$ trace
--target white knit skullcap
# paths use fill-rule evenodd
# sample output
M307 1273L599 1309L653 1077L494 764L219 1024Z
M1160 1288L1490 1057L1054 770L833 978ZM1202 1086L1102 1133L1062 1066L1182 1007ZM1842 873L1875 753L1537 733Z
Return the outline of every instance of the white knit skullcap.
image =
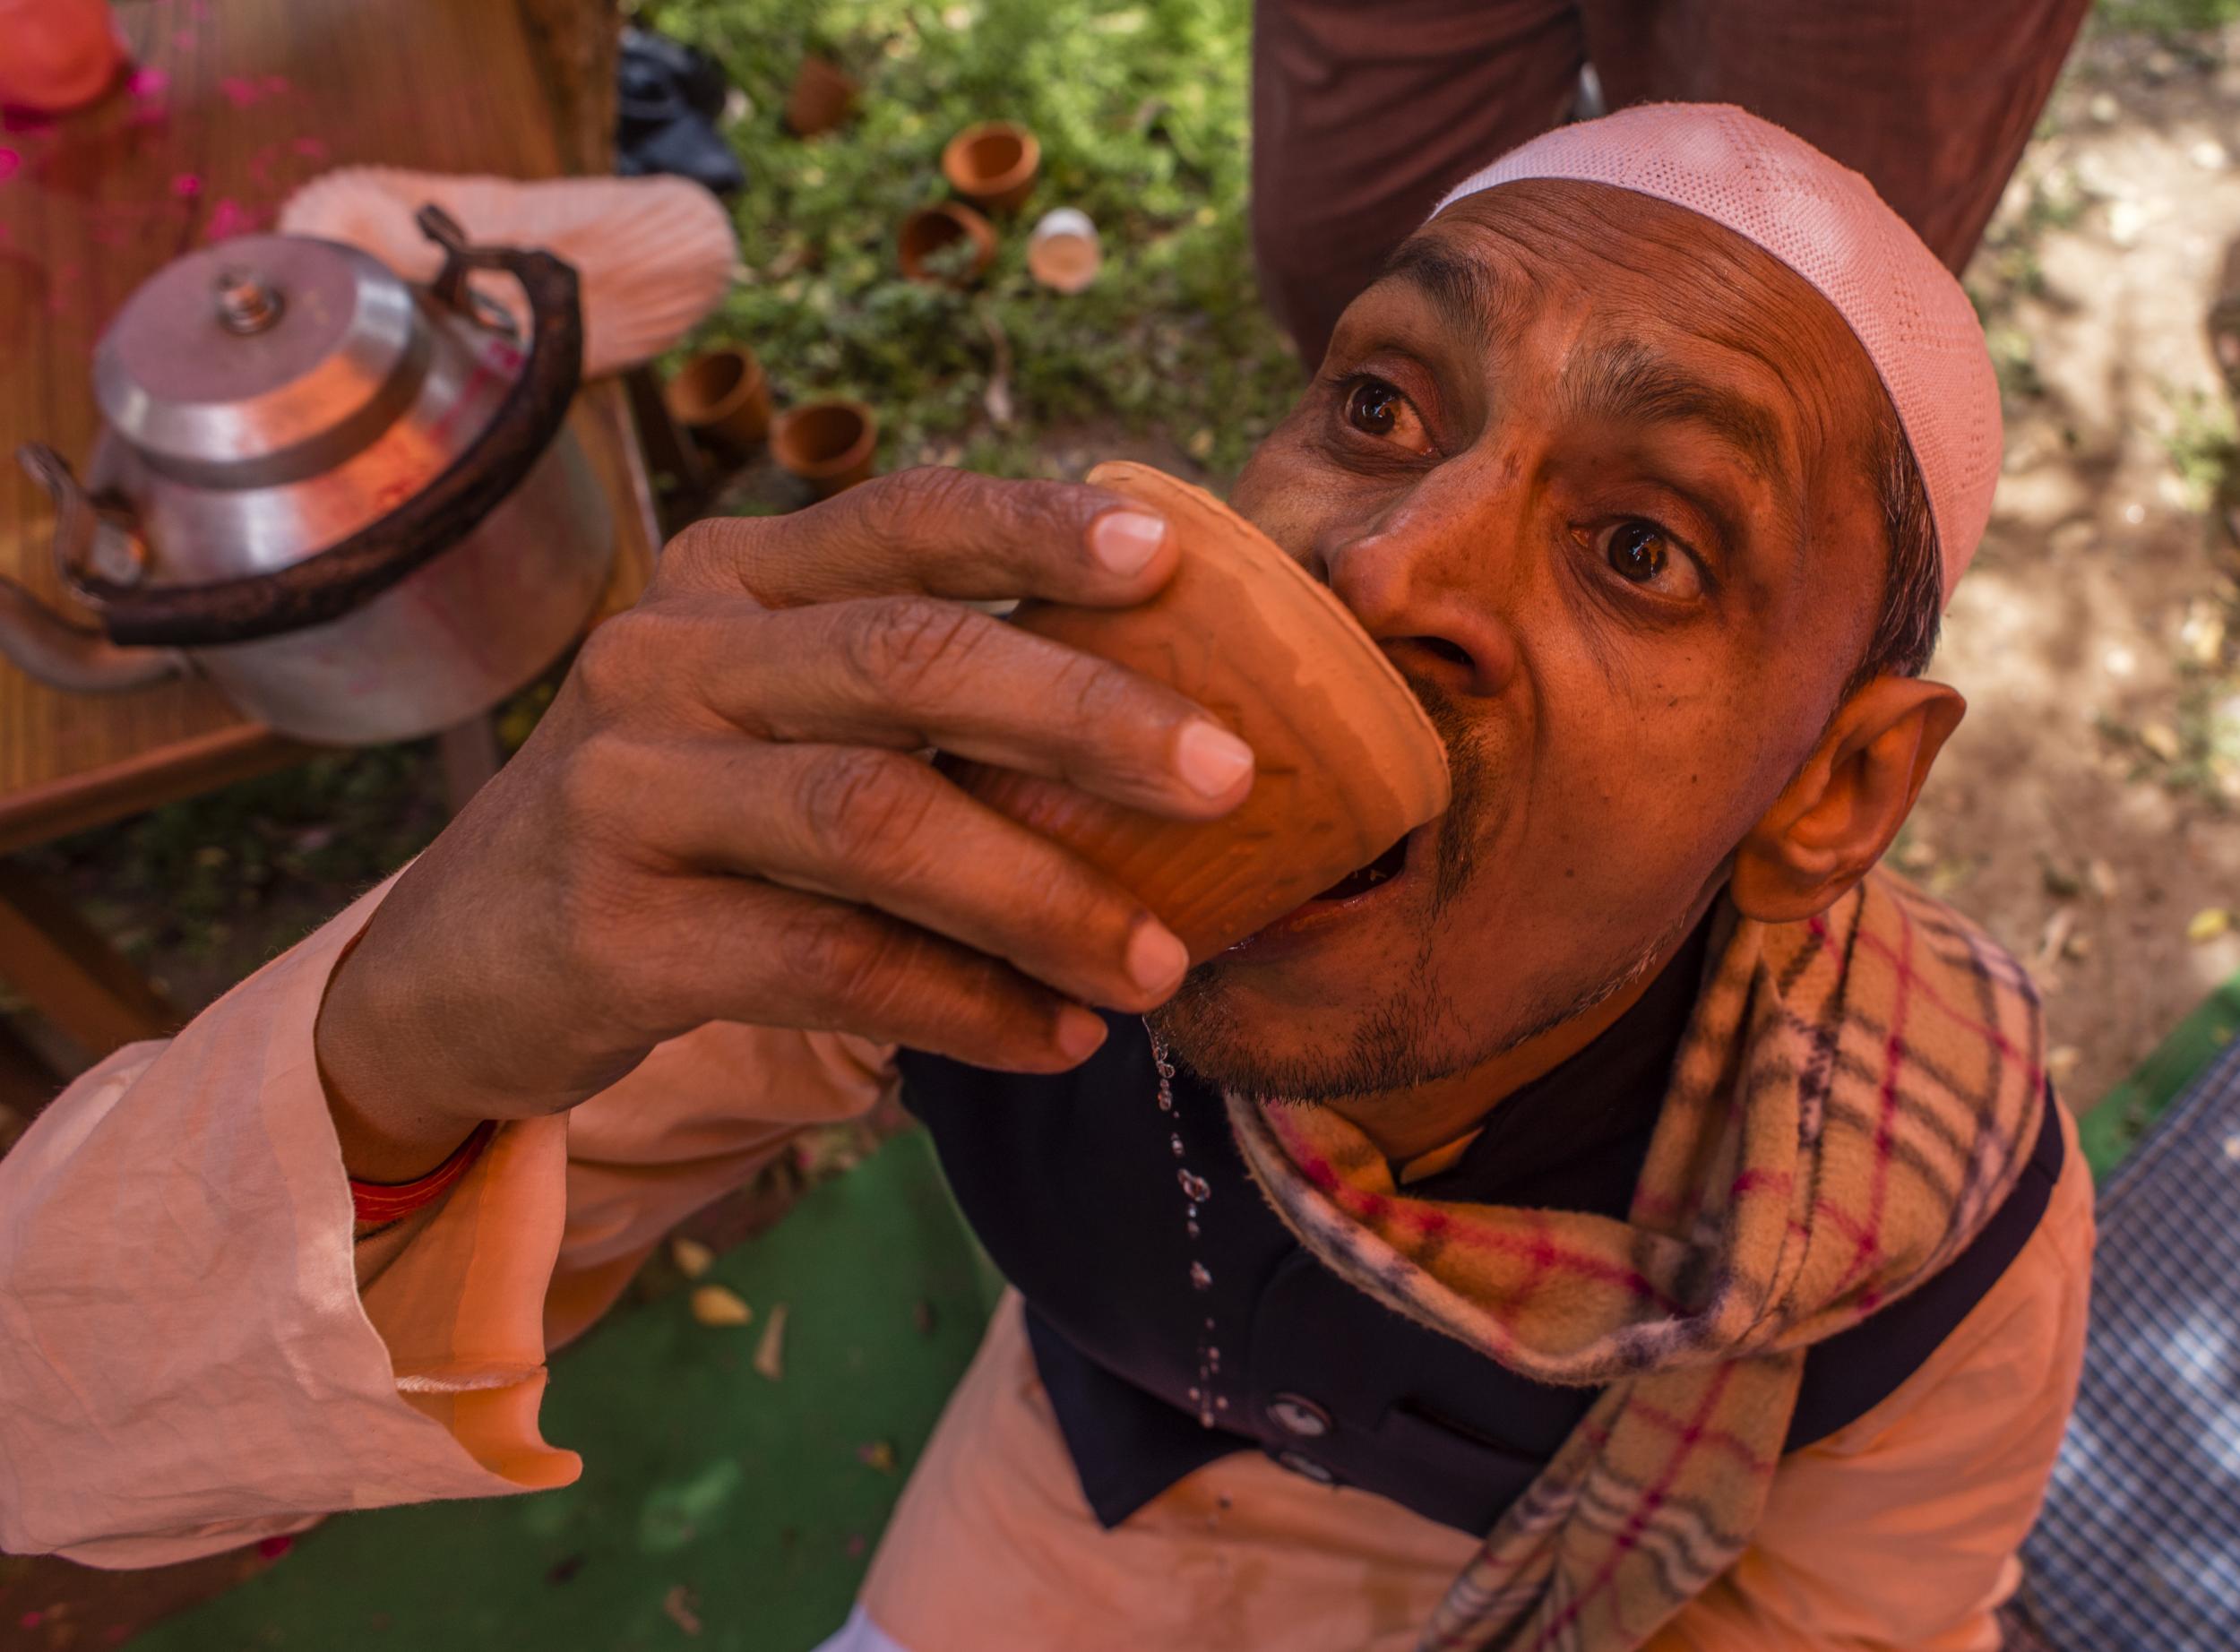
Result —
M1559 127L1511 151L1450 192L1438 207L1500 185L1528 179L1568 179L1605 184L1670 202L1725 226L1779 259L1819 290L1848 324L1879 374L1926 483L1939 544L1945 600L1972 557L1988 518L2003 450L1999 391L1981 327L1962 286L1864 178L1785 130L1732 105L1665 104L1633 107L1598 120Z

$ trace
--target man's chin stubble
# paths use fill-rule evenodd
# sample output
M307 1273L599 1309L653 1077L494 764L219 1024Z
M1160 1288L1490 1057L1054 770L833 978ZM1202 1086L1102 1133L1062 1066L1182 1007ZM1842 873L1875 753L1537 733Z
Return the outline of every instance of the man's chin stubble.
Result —
M1202 1080L1219 1089L1254 1099L1327 1104L1426 1081L1440 1063L1425 1059L1434 1044L1440 1004L1436 988L1420 977L1396 988L1383 1002L1364 1008L1351 1031L1335 1047L1317 1047L1331 1014L1320 1009L1297 1018L1294 1028L1256 1028L1239 1004L1245 993L1217 961L1192 971L1175 998L1146 1018L1155 1037Z
M1357 1098L1390 1095L1470 1071L1590 1011L1641 982L1669 944L1662 936L1635 959L1587 987L1526 1002L1508 1025L1470 1035L1450 994L1434 980L1428 941L1402 981L1383 1001L1363 1008L1343 1042L1327 1050L1271 1047L1277 1040L1251 1027L1237 1001L1244 994L1218 961L1193 970L1174 999L1145 1018L1153 1034L1172 1055L1214 1088L1255 1101L1332 1106ZM1303 1015L1308 1038L1335 1013L1332 1007Z

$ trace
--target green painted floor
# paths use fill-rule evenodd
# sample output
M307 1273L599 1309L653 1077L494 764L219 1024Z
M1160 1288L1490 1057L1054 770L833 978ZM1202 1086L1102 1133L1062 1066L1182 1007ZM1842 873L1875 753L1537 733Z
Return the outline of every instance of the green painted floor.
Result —
M547 1438L583 1453L584 1478L560 1493L341 1516L306 1536L268 1573L133 1640L134 1652L244 1652L259 1648L566 1652L806 1652L842 1622L881 1527L945 1399L973 1353L998 1287L952 1208L924 1133L911 1131L802 1200L771 1233L722 1257L705 1280L728 1286L755 1310L747 1328L708 1329L692 1319L685 1293L616 1312L557 1359L543 1415ZM752 1355L771 1308L788 1307L783 1376L774 1383L754 1371Z
M2121 1162L2194 1076L2201 1072L2240 1032L2240 975L2235 975L2218 988L2164 1039L2163 1043L2081 1120L2080 1139L2098 1180L2102 1180Z

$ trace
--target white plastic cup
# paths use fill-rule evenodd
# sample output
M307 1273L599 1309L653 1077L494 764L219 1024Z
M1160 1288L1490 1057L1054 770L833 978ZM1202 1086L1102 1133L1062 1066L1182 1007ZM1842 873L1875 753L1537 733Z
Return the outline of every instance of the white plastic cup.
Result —
M1064 294L1081 293L1094 281L1101 262L1101 249L1097 229L1091 219L1076 208L1060 207L1045 213L1031 231L1026 255L1029 271L1040 284Z

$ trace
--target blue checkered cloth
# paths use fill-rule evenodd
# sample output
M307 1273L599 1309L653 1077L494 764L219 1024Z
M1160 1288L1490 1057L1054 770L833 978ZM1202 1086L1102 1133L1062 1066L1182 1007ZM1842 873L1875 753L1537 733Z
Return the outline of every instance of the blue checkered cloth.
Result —
M2078 1405L2052 1479L2044 1517L2025 1548L2025 1603L2035 1630L2059 1652L2234 1652L2240 1648L2240 1041L2236 1041L2182 1096L2099 1191L2098 1239L2089 1343Z

